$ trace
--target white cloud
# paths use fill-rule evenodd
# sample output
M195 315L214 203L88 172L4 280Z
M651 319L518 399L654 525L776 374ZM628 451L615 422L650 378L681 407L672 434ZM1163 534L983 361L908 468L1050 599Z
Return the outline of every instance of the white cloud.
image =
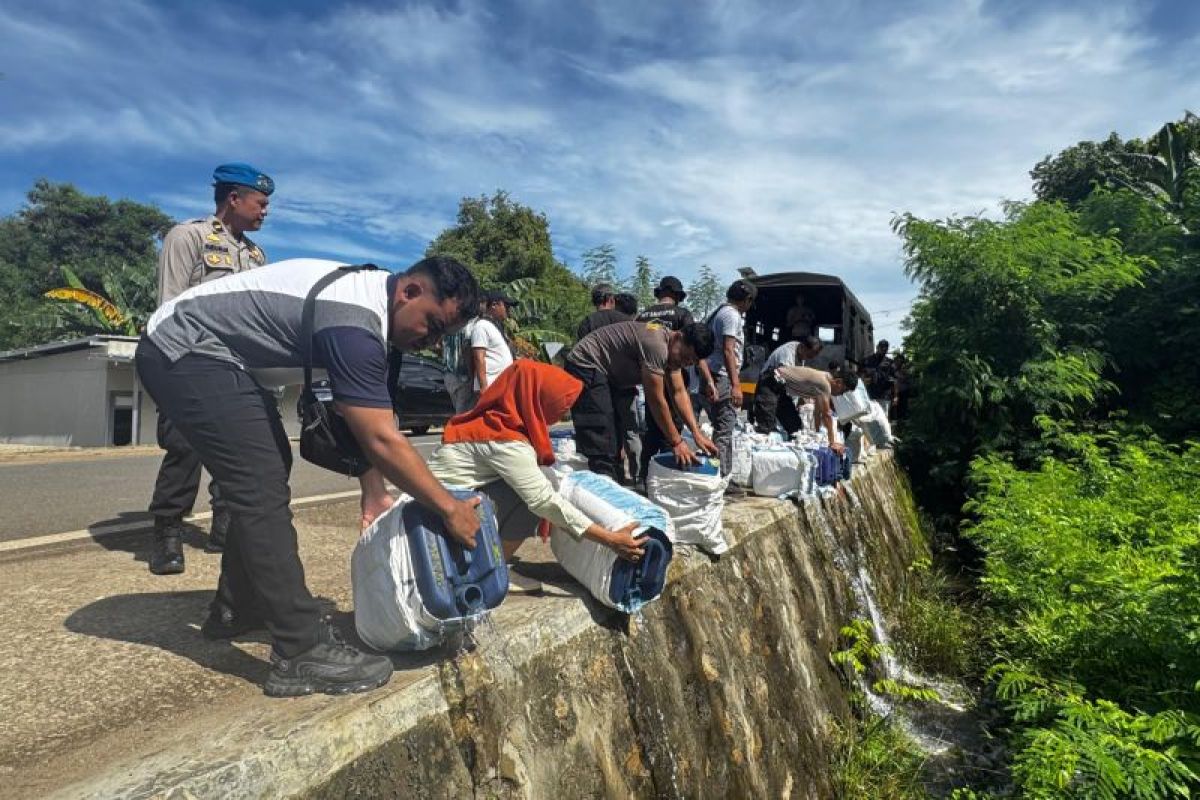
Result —
M1147 23L1147 7L1137 0L1085 3L1071 8L930 0L901 3L736 2L563 4L522 0L500 17L479 4L451 10L417 2L384 11L354 6L275 17L218 2L187 18L165 6L108 1L77 8L50 1L38 10L0 12L0 35L12 43L15 71L0 83L0 146L6 183L24 185L47 171L22 172L23 161L62 164L54 179L128 173L148 158L169 168L146 176L144 189L180 216L208 209L207 185L192 182L221 160L248 160L273 173L279 186L263 241L274 251L315 249L348 258L410 258L454 219L458 198L502 189L548 215L560 256L574 263L587 247L612 241L626 263L639 253L687 281L704 262L731 278L735 266L837 272L880 317L876 328L898 341L898 313L912 298L889 222L898 211L931 216L995 211L1001 199L1029 195L1028 170L1043 156L1082 139L1147 134L1200 97L1200 39L1168 48ZM198 54L197 41L222 41L245 29L261 36L263 47L215 47Z

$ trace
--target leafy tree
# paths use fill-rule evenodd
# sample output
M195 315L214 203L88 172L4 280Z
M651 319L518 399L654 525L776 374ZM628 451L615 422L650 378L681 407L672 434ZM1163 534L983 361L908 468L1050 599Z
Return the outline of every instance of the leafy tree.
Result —
M1116 163L1114 158L1126 153L1143 151L1141 143L1135 140L1128 142L1123 140L1114 132L1101 142L1082 141L1053 156L1046 156L1031 170L1035 194L1038 199L1052 201L1057 200L1074 206L1090 195L1096 185L1106 185Z
M499 190L491 197L463 198L460 203L456 224L443 232L428 246L426 255L441 254L454 256L470 268L483 285L493 286L526 277L541 278L549 273L556 262L552 250L548 221L545 215L510 199L507 192Z
M637 298L639 308L644 308L655 303L653 292L661 274L654 270L648 258L643 255L639 255L636 260L633 274L624 285L625 290Z
M617 258L614 246L610 243L605 243L590 249L583 253L582 259L583 263L582 278L585 284L590 287L603 283L617 286Z
M491 197L465 198L461 200L456 224L441 233L427 248L426 255L443 254L456 257L469 267L485 289L496 289L526 279L533 280L531 287L522 290L525 296L539 299L538 325L542 330L559 333L568 342L571 338L562 332L573 331L589 309L587 289L577 276L554 257L547 217L511 199L505 191L498 191Z
M706 263L700 267L696 277L688 287L688 297L686 303L693 313L699 319L707 315L718 306L724 297L723 288L717 276Z
M1102 375L1108 354L1097 345L1109 302L1119 290L1138 284L1145 267L1144 260L1125 255L1117 239L1083 231L1077 215L1058 203L1009 204L1004 221L970 217L928 222L906 214L893 223L904 240L907 274L921 286L908 322L910 332L904 343L919 384L905 438L906 454L917 476L941 495L944 511L958 508L968 463L979 453L1008 452L1027 460L1039 453L1037 419L1080 419L1090 413L1111 385Z
M120 299L139 320L154 310L154 291L146 292L139 287L154 286L157 243L173 222L155 206L85 194L69 184L55 184L41 179L28 194L26 207L0 221L0 290L6 297L4 317L0 318L0 348L6 349L28 346L79 333L81 329L64 323L61 309L42 297L46 291L68 283L62 268L67 267L76 275L83 289Z
M1024 797L1189 797L1200 785L1200 698L1195 685L1200 669L1200 579L1196 568L1200 547L1200 446L1192 444L1177 452L1140 433L1086 436L1056 427L1050 431L1059 454L1028 472L997 456L978 460L971 471L975 493L968 535L985 549L981 587L992 612L991 639L998 657L991 675L1013 718L1014 775Z

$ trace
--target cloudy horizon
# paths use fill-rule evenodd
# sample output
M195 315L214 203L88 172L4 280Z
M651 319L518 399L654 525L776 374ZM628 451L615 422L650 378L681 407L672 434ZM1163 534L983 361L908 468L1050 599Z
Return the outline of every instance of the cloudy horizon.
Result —
M0 36L10 44L1 58L0 213L16 211L36 178L73 182L85 191L155 203L177 219L210 212L210 170L222 161L248 161L274 176L278 187L267 224L256 238L275 259L306 255L407 264L454 219L460 198L502 190L549 217L556 255L574 268L587 248L612 242L627 272L638 254L689 283L702 263L731 280L740 265L766 272L798 269L839 274L869 307L879 335L899 340L899 323L913 296L890 223L899 212L928 217L996 212L1002 200L1030 197L1029 171L1039 159L1086 138L1145 136L1200 102L1200 4L1136 2L857 2L845 4L704 2L571 4L532 0L497 3L259 3L254 5L47 1L0 8Z

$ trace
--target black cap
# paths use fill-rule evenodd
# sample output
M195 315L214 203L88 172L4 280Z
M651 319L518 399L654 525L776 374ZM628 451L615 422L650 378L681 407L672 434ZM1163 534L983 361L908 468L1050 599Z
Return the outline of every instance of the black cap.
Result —
M485 292L484 298L484 302L488 304L496 302L502 302L509 306L516 306L519 302L502 291L496 290Z
M661 278L659 285L653 291L654 298L660 298L665 294L670 294L674 296L677 302L681 302L685 299L687 295L681 282L677 277L668 275Z

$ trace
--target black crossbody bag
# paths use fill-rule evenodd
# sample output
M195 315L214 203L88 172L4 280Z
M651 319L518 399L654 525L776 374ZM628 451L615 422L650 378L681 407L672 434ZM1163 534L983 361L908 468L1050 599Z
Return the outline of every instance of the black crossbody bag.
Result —
M326 287L339 278L357 271L379 269L371 263L337 268L317 281L305 299L302 313L301 336L304 382L298 405L301 423L300 452L302 458L320 467L353 477L361 476L371 468L371 464L362 451L361 447L342 415L338 413L332 400L323 400L317 397L312 385L312 340L316 298Z

